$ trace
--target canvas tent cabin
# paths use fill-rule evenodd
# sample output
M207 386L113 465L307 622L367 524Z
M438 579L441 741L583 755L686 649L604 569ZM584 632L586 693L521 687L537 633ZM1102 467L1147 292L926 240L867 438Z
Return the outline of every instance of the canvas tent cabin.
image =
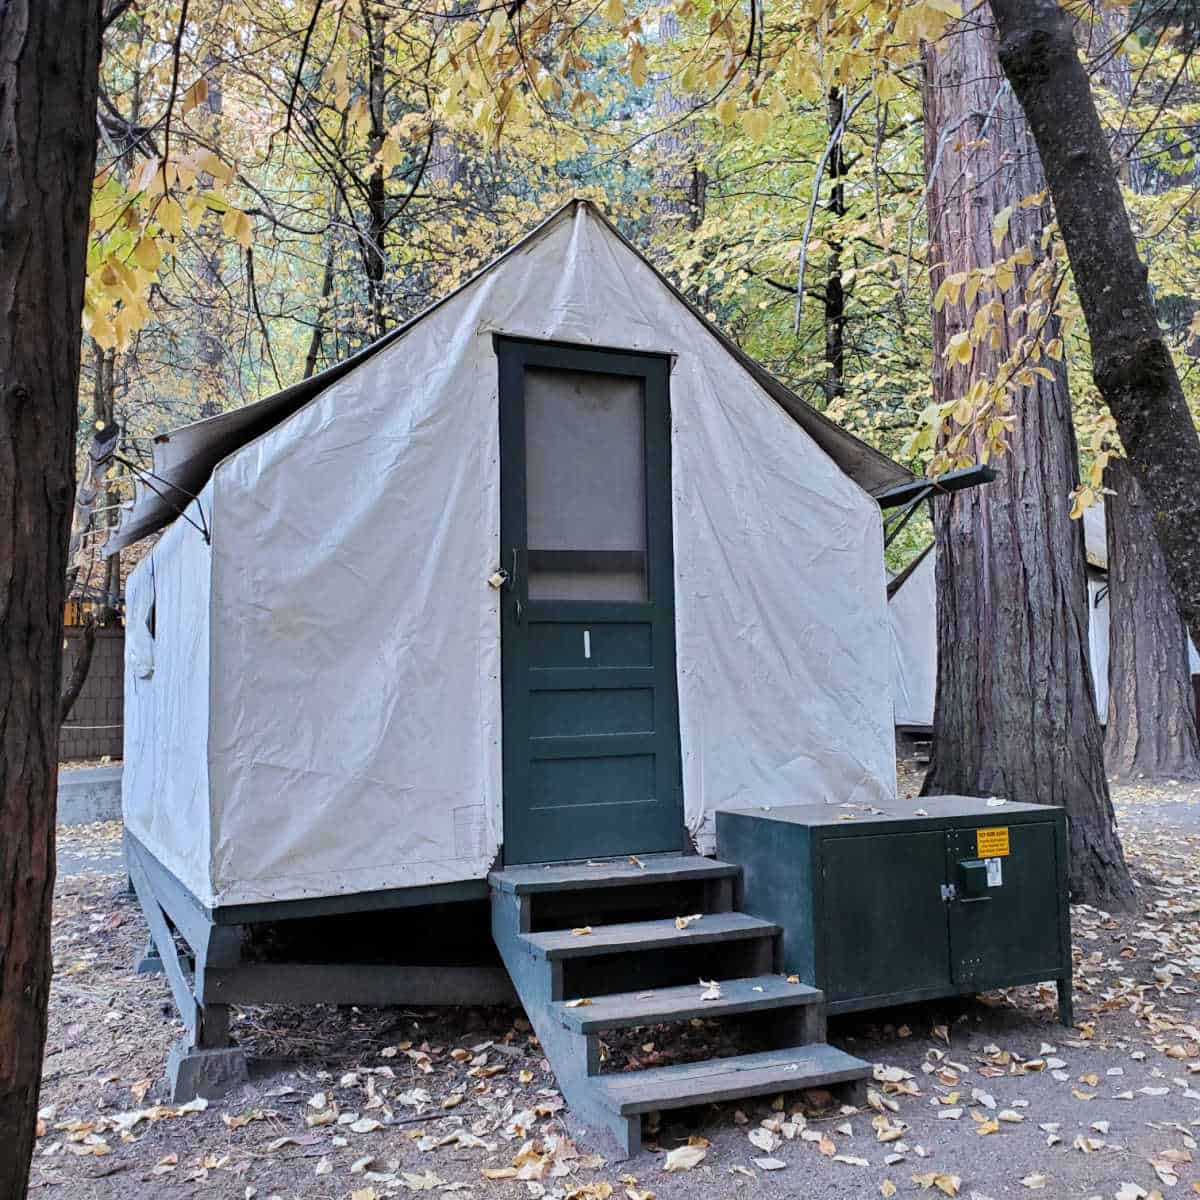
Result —
M640 1079L635 1097L595 1085L596 1029L571 1024L562 989L619 992L622 979L693 984L698 971L732 982L725 1003L738 1012L770 1010L784 1049L755 1062L753 1093L861 1078L867 1067L823 1043L817 991L768 977L778 927L732 907L737 866L711 861L716 812L835 801L869 807L891 802L895 791L880 504L908 497L913 477L803 404L707 323L589 203L572 202L456 292L354 358L275 396L158 438L152 475L125 516L113 548L170 525L129 582L124 810L130 868L158 953L191 1035L171 1058L176 1094L220 1086L243 1068L228 1036L229 1005L243 1002L450 1003L521 997L573 1110L627 1151L637 1146L639 1113L698 1097L699 1079ZM691 988L612 996L606 1021L644 1024L688 1013ZM726 1060L705 1080L705 1098L750 1094L742 1060ZM193 965L176 954L172 924L191 946ZM556 929L602 923L590 939ZM684 929L672 917L682 911L708 914ZM329 962L330 946L357 959Z
M1102 724L1107 724L1109 695L1108 663L1109 655L1108 558L1104 502L1099 501L1087 510L1083 516L1087 562L1089 613L1089 643L1098 715ZM1200 726L1200 689L1197 685L1197 678L1200 674L1200 656L1189 636L1188 641L1189 669L1193 679L1193 689L1197 696L1197 722Z
M679 849L686 836L711 849L712 812L724 806L833 796L870 802L891 795L880 519L873 495L908 481L908 473L802 405L718 338L588 203L572 203L458 292L363 355L287 393L164 436L156 450L154 482L196 494L130 579L127 827L205 906L222 907L485 879L502 845L507 863ZM612 811L593 827L557 812L564 789L671 792L672 819L655 810L624 830ZM611 676L611 690L583 678L551 716L531 672L547 669L655 673ZM603 737L609 729L640 740L597 758L591 746L541 759L518 739ZM147 487L111 543L114 548L177 516ZM505 785L512 769L541 797L534 829ZM512 676L526 691L502 694L502 642L513 645ZM557 607L587 597L601 609L594 619Z
M895 724L899 734L926 735L932 731L937 677L936 588L935 555L930 545L887 585L891 652L891 678ZM1103 725L1107 720L1108 702L1109 623L1105 513L1102 500L1085 511L1082 517L1086 558L1089 617L1089 654L1098 716ZM1200 658L1189 639L1189 660L1194 678L1200 671Z

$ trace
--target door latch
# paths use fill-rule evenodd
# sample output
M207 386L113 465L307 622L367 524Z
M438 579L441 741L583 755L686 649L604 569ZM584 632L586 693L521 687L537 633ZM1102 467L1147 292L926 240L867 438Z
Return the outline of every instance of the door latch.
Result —
M940 897L943 902L949 902L957 899L957 890L955 884L942 884L940 887Z

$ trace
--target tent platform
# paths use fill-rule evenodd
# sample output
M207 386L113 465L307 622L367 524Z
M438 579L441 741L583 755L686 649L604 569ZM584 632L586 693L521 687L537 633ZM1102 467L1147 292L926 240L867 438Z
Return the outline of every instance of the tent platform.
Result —
M125 834L129 875L151 931L151 946L138 969L162 971L188 1032L167 1059L172 1098L215 1097L246 1079L245 1056L231 1036L230 1009L240 1004L475 1005L521 1004L536 1030L581 1137L622 1158L639 1151L643 1112L809 1088L856 1084L868 1076L869 1066L826 1044L823 992L778 973L780 926L736 909L741 868L692 854L501 869L477 886L404 889L411 895L374 894L207 909L134 836ZM600 1036L608 1031L699 1019L742 1019L756 1047L737 1056L627 1073L606 1070ZM428 930L403 941L382 934L399 910L407 913L406 928ZM375 962L380 944L394 947L404 961ZM320 961L336 945L336 961Z
M150 931L150 941L136 971L163 973L186 1029L186 1036L172 1051L167 1064L173 1100L217 1096L245 1079L245 1058L230 1035L230 1009L234 1005L276 1003L380 1006L513 1005L518 998L488 934L488 886L485 880L343 896L207 908L131 834L125 833L125 857L130 879ZM418 919L406 921L405 955L380 963L378 946L395 946L395 918L399 912ZM329 946L338 947L338 957L329 962Z

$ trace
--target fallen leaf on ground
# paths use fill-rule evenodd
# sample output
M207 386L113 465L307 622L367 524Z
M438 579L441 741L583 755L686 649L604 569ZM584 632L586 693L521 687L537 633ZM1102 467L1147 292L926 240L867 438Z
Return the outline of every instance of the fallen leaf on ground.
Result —
M781 1145L782 1139L770 1130L762 1127L751 1130L748 1136L750 1142L756 1147L766 1153L771 1153Z
M675 1172L691 1170L706 1158L707 1148L688 1144L678 1147L668 1153L664 1162L663 1169L668 1172Z
M785 1169L787 1165L784 1161L772 1157L752 1158L753 1163L761 1169L767 1171L773 1171Z
M931 1172L926 1174L912 1176L912 1180L923 1190L929 1190L935 1188L947 1196L958 1196L962 1178L948 1173Z

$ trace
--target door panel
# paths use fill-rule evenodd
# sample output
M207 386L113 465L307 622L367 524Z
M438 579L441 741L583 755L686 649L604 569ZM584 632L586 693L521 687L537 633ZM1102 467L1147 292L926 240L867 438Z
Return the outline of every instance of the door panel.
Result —
M653 630L650 623L612 623L583 619L573 621L565 619L557 623L529 621L530 663L531 668L596 667L652 667L652 650ZM588 610L599 607L589 603Z
M533 691L530 696L529 734L531 738L542 737L654 732L653 690L649 688L598 688L590 690Z
M951 951L955 984L986 987L1020 976L1042 974L1047 980L1060 974L1062 958L1058 901L1059 872L1048 865L1057 863L1055 827L1050 821L1007 826L1009 854L996 860L1000 864L987 881L986 861L978 857L977 829L950 830L947 834L946 877L956 887L956 900L949 905ZM968 894L970 872L984 877L974 896Z
M822 860L823 911L836 926L818 939L829 961L818 965L818 977L827 981L826 995L829 1002L947 986L950 978L946 905L940 894L945 864L945 834L940 832L826 838ZM855 929L857 936L848 939L841 931Z
M497 338L500 371L501 561L511 575L501 594L504 770L504 859L509 864L681 849L683 836L675 665L669 438L668 362L660 356L586 350Z

